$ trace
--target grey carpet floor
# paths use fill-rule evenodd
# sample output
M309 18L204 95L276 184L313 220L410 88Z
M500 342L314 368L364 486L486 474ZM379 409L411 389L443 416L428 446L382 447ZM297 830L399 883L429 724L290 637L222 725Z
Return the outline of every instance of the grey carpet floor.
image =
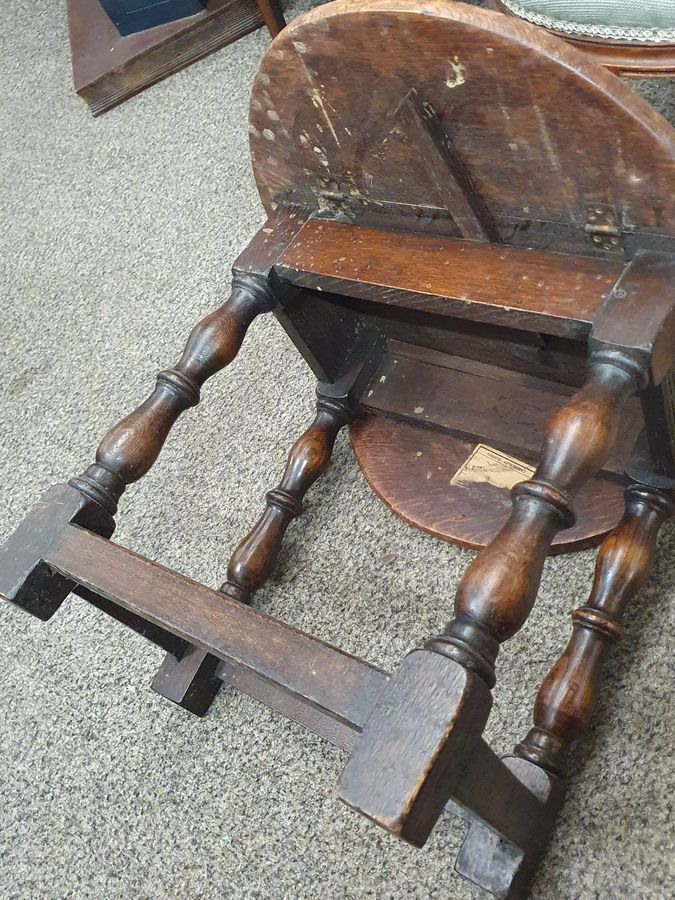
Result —
M262 220L249 167L246 138L247 97L255 67L269 40L262 31L173 77L95 122L72 92L63 0L8 0L0 12L2 352L0 356L0 537L6 536L45 487L84 468L105 428L144 398L157 370L173 362L190 326L226 296L230 262ZM3 604L0 610L0 897L7 898L335 898L468 898L478 896L452 870L465 826L447 815L422 852L398 843L338 803L331 795L343 761L339 752L245 697L223 691L209 716L199 721L157 697L148 687L163 654L73 597L46 626ZM576 754L566 807L532 892L535 898L667 898L675 895L672 802L672 660L675 530L664 531L654 577L630 612L626 639L612 657L589 736ZM277 479L288 447L312 415L313 379L275 321L257 321L235 365L205 389L202 405L179 420L155 469L124 498L117 540L210 585L221 583L229 553L257 514L263 494ZM331 471L312 493L306 515L290 529L282 564L257 601L261 608L388 669L445 621L469 553L425 537L394 517L367 488L342 436ZM549 561L536 610L502 655L489 739L503 752L527 731L536 687L568 638L570 610L587 596L594 558L589 552ZM673 84L644 88L660 109L673 111Z

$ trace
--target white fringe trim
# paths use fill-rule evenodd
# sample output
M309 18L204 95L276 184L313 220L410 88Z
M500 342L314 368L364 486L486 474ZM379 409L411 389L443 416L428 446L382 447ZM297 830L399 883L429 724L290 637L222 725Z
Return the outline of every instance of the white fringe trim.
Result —
M660 29L656 28L633 27L586 24L551 18L552 17L527 10L512 0L501 0L506 7L517 16L542 27L567 34L608 39L637 44L657 43L670 44L675 43L675 28Z

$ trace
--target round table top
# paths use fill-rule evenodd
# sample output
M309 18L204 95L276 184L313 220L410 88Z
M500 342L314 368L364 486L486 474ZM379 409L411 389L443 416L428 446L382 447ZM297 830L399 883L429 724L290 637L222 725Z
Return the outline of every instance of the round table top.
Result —
M440 124L480 198L495 219L502 223L544 222L584 229L590 206L611 206L625 232L675 236L675 131L650 105L604 68L559 39L528 23L461 3L438 0L340 0L315 9L293 21L274 41L263 59L253 87L250 111L250 144L257 186L267 211L286 201L337 214L367 208L372 213L435 211L440 217L446 205L443 181L405 108L411 91Z

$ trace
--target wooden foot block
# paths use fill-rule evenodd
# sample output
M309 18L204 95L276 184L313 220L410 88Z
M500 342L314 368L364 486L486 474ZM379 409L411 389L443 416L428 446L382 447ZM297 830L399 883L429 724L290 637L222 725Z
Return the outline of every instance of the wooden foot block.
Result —
M473 882L502 900L524 900L527 894L530 881L548 840L563 799L563 786L561 781L534 764L517 757L505 757L502 762L542 803L542 814L529 847L523 850L506 841L490 827L469 815L470 827L455 864L456 871L465 878Z
M368 721L351 757L342 774L338 787L340 799L393 834L417 846L423 845L451 795L463 776L470 756L478 744L491 707L491 696L486 684L478 677L453 661L439 654L419 649L406 657Z
M198 647L189 645L181 659L169 653L165 658L151 685L154 691L185 709L201 717L205 715L219 690L222 683L216 673L220 660Z
M114 519L104 509L70 485L60 484L49 489L0 549L0 596L45 621L51 617L71 591L75 583L48 565L46 558L51 546L69 524L77 525L106 537L114 532Z

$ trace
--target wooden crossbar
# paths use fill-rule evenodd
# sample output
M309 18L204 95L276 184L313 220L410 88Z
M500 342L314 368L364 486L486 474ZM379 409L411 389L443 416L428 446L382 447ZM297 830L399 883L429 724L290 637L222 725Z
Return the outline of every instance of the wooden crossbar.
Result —
M364 729L395 679L372 665L145 558L79 526L66 524L56 530L41 556L44 564L53 572L75 584L75 591L94 605L150 638L166 645L167 635L202 649L221 660L216 676L351 753L356 747ZM458 774L451 799L510 843L525 848L535 841L544 810L536 796L511 772L477 733L470 742L471 752L456 760Z
M284 281L298 286L426 312L565 337L586 338L596 314L603 305L624 268L624 260L592 258L428 235L406 233L404 237L391 231L339 223L330 220L310 219L281 253L274 269Z
M288 696L316 711L315 732L321 718L327 717L354 731L360 730L370 715L388 678L387 674L365 662L224 595L83 529L68 524L50 548L47 562L52 568L113 603L202 649L244 672L238 685L253 687L253 678L259 686L266 682L276 689L267 693L265 702L285 713L283 697ZM329 730L328 740L336 733Z

